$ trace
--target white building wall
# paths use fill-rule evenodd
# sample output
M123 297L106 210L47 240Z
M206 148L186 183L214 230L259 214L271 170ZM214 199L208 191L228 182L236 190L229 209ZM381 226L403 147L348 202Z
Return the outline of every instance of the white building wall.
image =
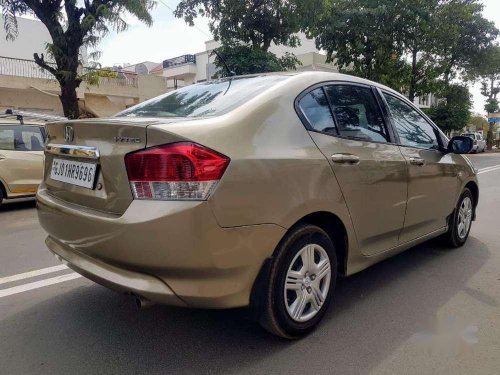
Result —
M6 40L6 35L3 18L0 17L0 56L14 58L32 60L34 59L34 53L44 53L46 56L46 44L52 41L49 32L43 23L37 20L19 17L17 18L18 24L18 36L13 40L15 41ZM87 61L87 55L86 50L82 50L82 60L85 64ZM45 59L49 60L48 55Z

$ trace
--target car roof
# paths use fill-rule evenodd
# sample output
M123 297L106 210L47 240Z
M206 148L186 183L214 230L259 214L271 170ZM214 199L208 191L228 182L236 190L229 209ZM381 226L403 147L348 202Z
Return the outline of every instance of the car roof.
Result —
M277 75L309 79L317 81L310 84L314 84L325 81L336 81L357 83L374 86L387 91L400 95L400 93L389 87L374 81L343 73L320 71L305 71L299 72L275 72L244 75L222 78L219 80L228 80L237 78L248 78L262 76L270 76Z

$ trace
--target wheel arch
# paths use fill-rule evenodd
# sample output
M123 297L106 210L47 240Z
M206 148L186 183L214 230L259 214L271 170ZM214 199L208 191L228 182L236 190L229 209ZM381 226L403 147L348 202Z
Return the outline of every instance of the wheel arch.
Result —
M476 217L476 208L478 204L479 200L479 188L476 182L474 181L469 181L464 187L464 188L468 188L471 192L473 196L474 202L474 208L473 219L477 218Z
M337 257L338 267L338 271L340 275L345 275L347 270L347 264L349 243L347 230L344 224L340 218L332 212L324 211L317 211L306 215L298 220L289 228L284 237L298 226L304 224L309 224L318 226L326 232L332 241L334 245Z
M4 199L7 199L8 198L7 194L7 190L6 187L1 179L0 180L0 190Z

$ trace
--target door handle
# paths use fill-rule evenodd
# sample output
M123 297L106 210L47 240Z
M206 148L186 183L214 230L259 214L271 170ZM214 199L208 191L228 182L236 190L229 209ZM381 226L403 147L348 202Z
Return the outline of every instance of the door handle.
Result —
M0 154L0 160L5 159L7 158L5 156Z
M422 166L425 165L425 160L420 158L410 158L409 160L410 164L418 166Z
M352 154L346 154L339 153L331 155L331 158L334 163L341 164L345 164L350 165L359 164L360 160L361 159L357 156Z

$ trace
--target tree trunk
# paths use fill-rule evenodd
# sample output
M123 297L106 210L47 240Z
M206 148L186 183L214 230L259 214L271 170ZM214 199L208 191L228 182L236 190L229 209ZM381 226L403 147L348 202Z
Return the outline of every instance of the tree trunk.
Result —
M409 99L412 103L414 101L416 89L416 77L418 72L417 71L417 51L416 49L412 51L412 72L410 84L409 89Z
M60 82L61 90L60 100L63 108L64 116L70 119L79 119L79 107L77 94L76 90L80 83L76 81L68 81L66 82Z
M492 150L494 141L494 136L493 132L494 128L494 123L490 121L487 134L487 148L488 150Z

